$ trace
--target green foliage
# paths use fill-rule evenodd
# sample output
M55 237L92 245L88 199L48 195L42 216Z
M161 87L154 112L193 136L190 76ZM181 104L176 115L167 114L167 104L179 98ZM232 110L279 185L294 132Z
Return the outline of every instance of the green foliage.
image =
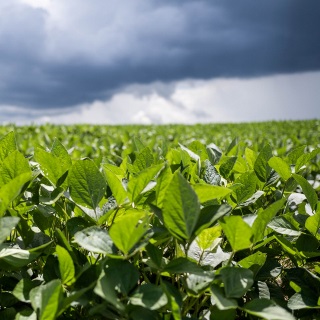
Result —
M229 125L165 126L146 127L142 126L113 127L91 126L0 127L0 319L6 319L241 319L315 319L319 317L320 301L320 195L319 121L315 121Z

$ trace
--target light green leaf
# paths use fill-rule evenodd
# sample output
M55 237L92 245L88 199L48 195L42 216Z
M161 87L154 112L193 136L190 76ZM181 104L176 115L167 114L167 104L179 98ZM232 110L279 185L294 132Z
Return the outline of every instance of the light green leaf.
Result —
M277 213L283 206L287 199L283 198L274 203L269 206L264 210L258 213L258 215L254 222L252 226L252 230L254 238L253 241L254 243L259 241L263 239L264 235L264 232L269 222Z
M320 148L317 148L312 151L311 152L302 154L297 160L296 163L295 168L295 172L297 172L305 165L311 160L318 154L320 153Z
M10 182L13 179L20 175L20 174L32 172L31 171L28 161L19 151L15 150L6 157L0 167L0 185L3 185Z
M109 235L107 231L100 228L96 226L92 226L84 229L75 233L74 237L74 241L86 250L94 252L94 253L111 254L113 253L113 242Z
M196 184L192 186L197 195L200 202L200 203L204 203L214 199L219 199L224 197L232 192L232 190L222 186L218 186L206 184Z
M254 274L250 269L239 268L233 267L226 267L222 269L221 268L220 273L221 277L224 284L225 293L227 298L240 298L250 289L254 282L253 278Z
M58 245L56 247L56 252L58 257L59 265L60 272L62 281L63 284L68 286L72 285L75 281L75 270L72 258L66 249Z
M15 287L12 293L17 299L23 302L29 303L30 301L30 290L38 286L42 282L35 280L33 280L33 281L28 278L22 278Z
M259 252L257 252L246 257L238 262L239 265L244 268L249 269L256 275L261 268L265 263L267 258L267 254L263 253L258 251Z
M272 156L272 151L271 146L267 144L260 152L255 162L254 166L254 170L256 174L260 181L265 182L266 182L271 172L271 168L268 163L269 160Z
M130 250L134 247L145 234L148 228L148 222L149 218L146 212L142 210L132 209L128 209L123 216L116 220L116 221L111 227L109 231L110 236L115 244L124 254L128 254Z
M104 170L106 177L106 179L114 197L119 205L120 205L125 201L127 197L127 193L121 182L121 176L120 178L113 172L113 168L114 166L108 164L104 164Z
M301 187L307 199L311 206L312 210L315 210L315 207L317 203L318 199L316 192L310 184L305 178L300 175L296 174L293 174L293 176L296 181Z
M56 279L49 282L47 284L36 287L30 291L30 298L32 306L34 310L39 312L39 320L52 320L56 319L56 315L59 309L59 305L62 294L62 288L60 280Z
M200 233L196 239L197 243L201 249L205 250L211 247L215 239L216 239L221 236L221 226L219 225L217 225L210 228L205 229Z
M24 173L11 180L10 182L3 186L0 190L0 217L4 215L5 210L9 207L11 203L15 198L19 196L20 193L22 188L27 182L31 180L32 176L31 172L27 172L29 173Z
M138 287L138 288L133 294L130 298L130 302L131 304L141 306L150 310L156 310L160 308L165 306L168 302L168 299L166 295L163 291L161 287L153 284L145 284L143 285Z
M272 168L278 173L283 180L287 181L291 176L291 171L289 166L287 162L282 159L278 157L273 157L269 159L268 163L270 166Z
M192 236L197 223L200 212L200 205L196 194L184 177L177 171L176 171L166 191L166 195L163 204L163 210L162 212L165 226L170 232L172 234L179 239L188 239Z
M287 311L281 307L275 304L272 300L264 299L255 299L244 305L243 310L252 315L268 320L294 320L295 318Z
M81 160L75 161L69 172L69 181L70 193L73 200L78 204L91 208L95 210L103 197L106 189L106 183L103 176L96 166L92 160L88 159Z
M164 165L162 164L158 164L160 165L155 165L148 168L142 171L136 176L130 179L128 185L128 193L129 197L132 202L137 202L138 198L142 192L147 186L149 182L155 178L155 177L163 167Z
M238 204L243 202L250 198L255 192L256 190L256 185L258 181L254 172L252 171L248 171L240 176L236 179L235 184L239 184L239 185L234 191L237 201Z
M315 214L307 218L305 225L306 229L312 233L319 241L320 239L320 207L318 204L318 209Z
M251 239L252 237L252 231L249 225L245 222L243 220L241 216L230 216L228 217L224 217L220 220L220 224L234 252L245 249L250 247L252 243Z
M15 228L18 223L20 219L21 218L15 217L2 217L4 218L0 218L0 244L3 243L10 234L13 228Z
M0 162L1 162L11 153L17 149L16 141L14 132L10 132L2 138L1 137L0 144Z

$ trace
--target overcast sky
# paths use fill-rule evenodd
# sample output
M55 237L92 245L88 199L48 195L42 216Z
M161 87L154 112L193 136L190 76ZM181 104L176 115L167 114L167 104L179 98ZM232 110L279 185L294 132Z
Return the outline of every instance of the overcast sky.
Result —
M132 0L128 1L98 0L0 0L0 123L13 122L21 124L34 122L73 123L77 122L98 123L174 123L225 122L320 118L320 0L270 0L266 1L248 0Z

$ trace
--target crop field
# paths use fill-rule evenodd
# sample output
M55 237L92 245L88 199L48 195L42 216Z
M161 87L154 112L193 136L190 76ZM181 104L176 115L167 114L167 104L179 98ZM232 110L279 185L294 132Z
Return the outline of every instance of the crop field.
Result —
M164 319L168 320L193 319L219 320L248 319L288 320L293 319L320 319L320 120L233 124L145 126L19 126L9 125L0 127L0 319L36 320L67 319Z

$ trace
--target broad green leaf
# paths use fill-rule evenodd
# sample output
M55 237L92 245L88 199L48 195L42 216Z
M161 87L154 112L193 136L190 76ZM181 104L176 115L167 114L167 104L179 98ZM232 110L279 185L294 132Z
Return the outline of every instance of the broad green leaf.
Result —
M165 167L160 174L157 180L156 190L157 200L156 199L158 208L162 208L162 205L166 195L166 191L172 179L173 175L170 167Z
M100 228L96 226L92 226L84 229L75 233L74 237L74 241L86 250L94 252L94 253L111 254L113 253L113 242L107 231Z
M265 263L267 258L267 254L263 253L258 251L259 252L257 252L246 257L238 262L239 265L244 268L249 269L254 273L254 277L255 276Z
M198 295L208 288L213 281L214 277L214 273L208 271L203 274L204 275L191 274L187 274L186 279L187 291L193 295Z
M137 290L132 295L129 300L131 304L141 306L150 310L156 310L160 308L165 306L168 302L168 299L166 295L163 291L161 287L153 284L145 284L140 286L139 286Z
M59 180L66 172L69 168L69 166L70 165L66 166L67 162L66 162L65 158L60 158L58 157L53 153L48 152L40 148L36 148L34 156L36 160L39 164L42 172L47 179L55 186L58 186L59 182Z
M110 236L115 244L124 254L128 254L130 250L134 247L145 234L148 228L148 222L149 218L145 211L141 210L133 209L128 209L123 216L115 221L112 225L109 231Z
M286 200L287 199L283 198L274 203L269 206L264 210L258 213L258 215L253 224L252 227L253 236L254 236L253 242L257 242L263 239L264 237L264 232L270 220L276 215L279 210L283 207Z
M130 167L133 168L129 171L132 171L134 173L139 173L144 170L151 166L154 162L154 159L151 151L150 148L146 147L140 151L136 154L136 158L132 166Z
M114 284L111 280L110 276L106 275L104 271L102 271L100 275L96 285L94 289L94 293L101 297L108 302L113 305L116 309L120 311L124 311L125 307L122 303L118 297L117 293L116 293Z
M293 176L296 181L301 187L307 199L311 206L312 210L314 210L318 200L318 197L316 192L310 184L305 178L300 175L296 174L293 174Z
M75 270L72 258L66 249L58 245L56 247L56 252L58 257L60 273L61 275L62 284L69 286L73 284L75 281Z
M228 157L226 158L227 160L221 164L219 169L220 173L223 177L228 178L230 175L235 164L237 160L237 157L231 156L233 157Z
M225 187L212 185L204 184L196 184L192 186L197 195L200 202L200 203L204 203L214 199L219 199L224 197L232 192L233 191Z
M272 151L271 146L267 144L260 152L255 162L254 166L254 170L256 174L260 181L265 182L266 182L271 172L271 168L268 163L269 160L272 156Z
M96 166L94 162L88 158L84 160L79 160L75 161L69 172L69 181L70 193L73 200L74 201L79 204L93 209L95 210L103 197L106 189L106 183L103 176Z
M320 305L318 303L318 298L313 292L307 293L309 292L303 292L299 293L296 293L290 298L288 302L288 306L291 310L310 309L320 309Z
M51 281L46 284L36 287L30 291L30 297L31 303L35 311L37 311L39 315L39 320L52 320L56 319L56 315L59 310L59 305L62 294L62 288L60 280L56 279Z
M311 160L318 154L320 153L320 148L317 148L312 151L311 152L302 154L297 160L296 163L295 168L295 172L297 172L305 165Z
M71 167L72 163L70 156L68 153L68 151L66 149L58 139L54 139L53 144L51 150L51 154L52 154L59 159L61 171L65 172Z
M236 309L238 306L237 301L234 299L226 298L226 297L223 292L222 288L221 288L217 285L213 284L210 288L213 300L217 306L219 310L221 310Z
M22 188L27 182L31 180L32 176L31 172L27 172L29 173L24 173L11 180L10 182L0 188L0 217L4 215L5 210L9 207L11 202L17 197L18 197L20 193Z
M291 223L282 216L279 216L274 218L268 223L268 227L280 234L282 234L292 236L298 236L302 233L294 227Z
M268 320L293 320L295 319L288 311L277 305L271 300L265 299L256 299L251 301L244 305L243 310L252 315Z
M235 184L241 184L234 190L235 196L236 194L237 203L239 204L245 201L251 197L254 194L256 190L256 186L258 181L254 172L252 171L248 171L240 176L236 179Z
M104 170L106 177L106 179L114 197L119 205L120 205L125 201L127 197L127 193L125 189L122 184L121 179L113 172L112 167L114 167L108 164L104 164Z
M210 228L205 229L200 233L196 239L197 242L200 248L204 250L210 248L212 245L215 239L216 239L221 236L221 226L219 225L217 225Z
M245 222L243 220L241 216L230 216L228 217L224 217L220 220L220 224L234 252L245 249L250 247L252 243L251 238L252 240L252 231L249 225Z
M257 156L257 155L252 149L248 148L246 148L245 151L245 158L248 164L250 169L253 170L254 168L254 164L256 160Z
M11 180L24 173L30 173L31 171L28 161L19 151L15 150L6 157L0 167L0 185L3 185L10 182Z
M38 280L31 280L28 278L22 278L15 287L13 291L13 295L19 300L26 303L30 302L30 291L34 288L40 285L41 282Z
M176 171L166 191L166 195L163 204L163 210L162 212L165 226L170 232L172 234L179 239L190 239L196 226L200 211L200 205L196 194L184 177L177 171Z
M252 286L254 282L253 278L254 274L250 269L239 268L233 267L226 267L222 269L221 268L220 273L221 277L224 284L225 294L227 298L241 298Z
M291 150L290 151L288 154L288 158L290 162L290 164L295 164L299 157L303 155L306 148L306 145L301 145L303 146L300 146Z
M109 259L106 264L104 268L105 275L105 279L113 284L114 290L127 296L128 296L134 287L136 287L139 279L139 274L138 270L134 267L135 266L127 261L113 259Z
M28 264L32 261L36 259L40 254L41 253L32 252L18 248L10 247L9 245L5 244L1 244L0 247L0 262L4 262L12 267L16 268L20 268Z
M128 193L129 197L132 202L137 202L138 198L143 191L147 186L149 182L155 178L155 177L163 167L165 165L161 164L158 164L160 165L155 165L148 168L139 173L137 176L133 177L129 180L128 187Z
M317 210L315 214L307 218L305 225L306 229L312 233L319 241L320 239L320 207L318 204L319 209Z
M1 137L0 144L0 162L1 162L11 153L16 150L17 150L16 141L14 132L10 132L2 138Z
M20 219L19 217L4 217L0 218L0 244L3 243L10 234L13 228L15 228L18 223Z
M280 176L283 180L287 181L291 176L291 171L289 166L287 162L282 159L278 157L271 157L268 162L269 166L275 170Z
M203 275L204 273L203 269L198 265L194 262L193 262L188 259L183 257L179 257L172 260L166 265L163 271L167 272L171 274L181 274L186 273L199 275Z

